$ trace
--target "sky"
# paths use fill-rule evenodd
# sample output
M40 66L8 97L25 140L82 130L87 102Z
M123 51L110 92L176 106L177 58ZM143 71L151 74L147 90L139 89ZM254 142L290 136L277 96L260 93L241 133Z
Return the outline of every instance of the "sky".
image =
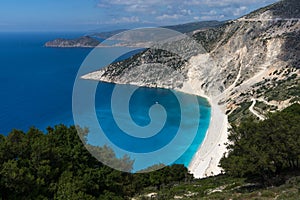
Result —
M245 1L241 0L149 0L141 1L143 0L0 0L0 32L15 31L84 31L101 30L106 31L121 28L129 28L170 25L198 21L217 20L221 21L231 19L235 19L256 9L278 1L279 0L249 0Z

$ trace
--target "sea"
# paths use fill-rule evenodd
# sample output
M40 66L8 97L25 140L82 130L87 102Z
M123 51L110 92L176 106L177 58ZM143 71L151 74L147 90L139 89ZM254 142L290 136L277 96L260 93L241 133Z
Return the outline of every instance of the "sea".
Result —
M31 127L35 127L45 131L48 126L54 126L59 124L74 125L72 106L73 89L79 68L92 50L88 48L48 48L44 47L45 42L58 38L75 38L84 35L84 33L35 33L23 32L14 33L2 32L0 38L0 134L6 135L14 129L19 129L25 132ZM141 153L152 150L157 150L168 144L176 135L181 123L186 125L180 127L186 138L192 142L185 150L182 155L172 162L188 166L197 150L203 141L210 122L210 105L204 98L196 97L196 103L183 105L178 100L177 96L187 97L191 95L165 89L140 87L132 96L128 104L132 122L140 126L145 126L150 123L149 110L151 106L158 104L164 107L167 116L167 120L159 134L160 138L154 137L148 143L142 143L137 139L132 139L119 128L115 121L110 99L116 84L99 82L95 96L95 107L96 115L103 131L108 132L108 137L115 145L130 152ZM105 65L104 60L112 55L110 50L104 48L100 50L103 61L94 66L93 69L99 69ZM199 110L199 118L182 118L182 112L194 110ZM138 52L132 51L121 56L116 59L122 60ZM175 146L168 156L183 148ZM142 166L134 165L134 171L141 170ZM127 90L133 86L124 85L120 89ZM90 144L95 143L90 136ZM196 129L195 134L189 132ZM86 127L92 130L94 127ZM117 115L122 116L121 112Z

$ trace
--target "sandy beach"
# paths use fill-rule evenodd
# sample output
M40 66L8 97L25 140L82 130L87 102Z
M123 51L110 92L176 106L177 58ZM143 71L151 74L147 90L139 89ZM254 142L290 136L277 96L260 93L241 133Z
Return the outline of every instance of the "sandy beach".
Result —
M211 106L211 117L208 129L203 142L199 147L188 167L189 171L193 174L195 178L203 178L219 174L223 171L219 166L219 162L223 155L227 150L225 145L228 141L228 121L227 116L225 113L226 108L224 107L227 105L218 105L218 102L226 95L226 91L218 95L210 96L205 93L201 87L202 83L198 80L202 80L197 75L198 68L200 65L198 64L207 60L206 55L198 55L191 63L191 67L188 73L188 79L179 90L179 91L194 95L200 96L204 98L208 101Z
M193 95L198 95L207 99L211 106L211 117L209 127L203 142L199 147L188 167L189 171L193 174L195 178L204 178L210 176L216 175L222 173L222 169L218 166L219 162L223 155L226 151L226 145L224 144L228 142L227 136L228 138L228 121L227 116L225 113L225 105L222 106L218 105L219 98L212 99L205 95L201 91L201 93ZM191 93L191 91L183 90L180 90L187 93Z
M225 113L225 105L222 106L218 105L219 100L222 97L220 96L213 98L208 97L201 89L195 90L184 86L179 91L203 97L208 101L211 106L211 113L209 126L204 139L201 145L198 149L188 167L189 171L193 174L195 178L204 178L210 176L216 175L222 173L222 169L218 166L219 162L223 155L226 151L226 147L225 145L228 141L228 121L227 116Z
M211 97L207 96L203 90L199 87L195 87L191 88L191 86L197 86L201 85L197 79L198 78L190 77L189 81L184 84L180 91L191 94L200 96L207 99L207 100L211 106L211 117L209 127L206 134L204 140L201 145L198 149L188 167L189 171L193 174L195 178L204 178L210 176L216 175L222 173L222 169L218 166L219 162L223 155L226 151L225 143L229 140L227 139L228 135L228 121L227 116L225 113L225 105L222 106L218 105L219 100L222 99L222 94L216 97Z
M195 178L202 178L215 175L222 173L222 168L218 167L220 159L221 159L226 149L225 143L228 141L227 138L228 134L227 129L228 124L227 117L224 112L224 108L218 105L216 100L212 100L208 99L211 105L211 118L209 126L205 138L203 142L194 156L188 168L190 172L194 175Z

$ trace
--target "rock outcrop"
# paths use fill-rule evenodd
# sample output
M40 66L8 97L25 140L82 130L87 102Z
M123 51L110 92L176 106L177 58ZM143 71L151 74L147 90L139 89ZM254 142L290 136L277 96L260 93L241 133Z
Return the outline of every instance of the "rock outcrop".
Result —
M51 47L68 48L74 48L78 47L87 48L93 48L99 45L100 43L98 40L89 36L82 36L82 37L74 39L61 39L63 38L56 39L52 41L47 42L45 45L47 47Z

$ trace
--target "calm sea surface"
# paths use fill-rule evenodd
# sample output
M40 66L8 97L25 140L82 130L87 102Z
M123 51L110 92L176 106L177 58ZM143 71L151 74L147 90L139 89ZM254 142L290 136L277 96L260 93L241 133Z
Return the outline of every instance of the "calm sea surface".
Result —
M27 131L32 125L44 131L47 126L53 126L59 124L73 125L72 106L72 91L77 72L85 58L92 49L78 48L47 48L43 47L44 43L55 38L62 37L72 38L82 35L82 33L0 33L0 133L6 135L13 129L19 129ZM142 126L148 124L150 119L148 115L149 107L157 102L165 107L169 117L163 130L168 140L172 138L176 132L181 119L181 114L176 97L172 91L163 89L159 89L139 88L130 101L130 112L135 123ZM111 107L109 99L115 84L99 83L96 95L96 110L99 121L103 130L112 133L111 140L119 146L129 151L139 152L140 147L132 144L133 140L129 143L126 137L115 123L111 111ZM199 126L196 136L192 144L188 149L176 162L188 165L199 146L202 142L209 124L210 116L210 108L205 99L198 97L198 105L185 105L185 109L192 109L196 106L200 107L200 120L196 119L188 119L189 126ZM153 143L149 142L149 148L160 148L165 144L154 139ZM103 59L107 58L112 53L108 50L102 49ZM185 132L188 138L190 134L188 125ZM103 66L99 63L93 68L96 69ZM124 86L125 89L131 86Z

